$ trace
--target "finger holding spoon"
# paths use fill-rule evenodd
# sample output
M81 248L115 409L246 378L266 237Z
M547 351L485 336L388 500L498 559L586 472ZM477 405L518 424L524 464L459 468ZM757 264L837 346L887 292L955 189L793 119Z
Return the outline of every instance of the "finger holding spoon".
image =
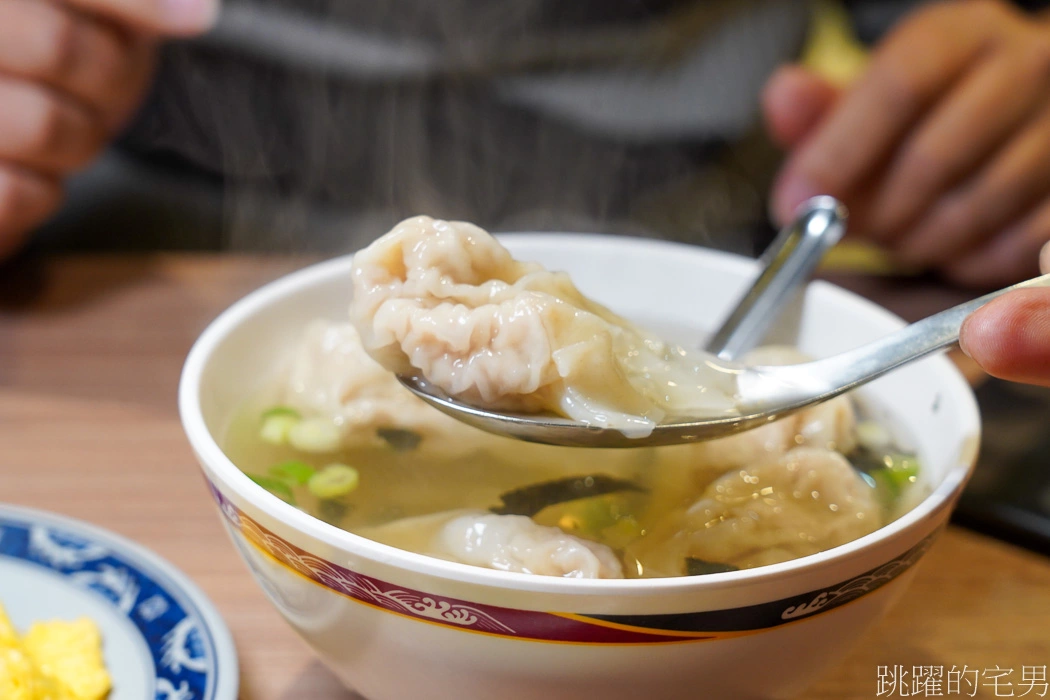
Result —
M993 301L977 311L964 324L960 333L960 347L990 375L1006 380L1050 387L1050 288L1018 290ZM1040 256L1040 266L1044 273L1050 272L1050 244L1044 247Z

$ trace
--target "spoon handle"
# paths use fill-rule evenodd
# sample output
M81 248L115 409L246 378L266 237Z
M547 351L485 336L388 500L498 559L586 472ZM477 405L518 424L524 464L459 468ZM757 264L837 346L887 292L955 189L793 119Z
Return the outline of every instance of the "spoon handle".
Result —
M846 352L813 362L792 366L757 368L764 380L765 394L762 398L763 404L784 406L830 398L873 380L899 367L957 343L962 324L969 315L989 302L1013 290L1037 287L1050 287L1050 273L1005 288L930 316L873 342Z
M800 205L793 223L781 230L760 260L764 267L760 274L706 345L705 350L725 360L732 360L751 350L760 342L775 320L779 317L784 306L792 300L794 291L805 284L828 249L840 240L844 232L848 215L845 207L833 197L819 195Z

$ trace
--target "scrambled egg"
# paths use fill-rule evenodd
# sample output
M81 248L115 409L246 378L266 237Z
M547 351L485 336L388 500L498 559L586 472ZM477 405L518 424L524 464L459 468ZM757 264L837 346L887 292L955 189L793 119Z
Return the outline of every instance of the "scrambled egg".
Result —
M103 700L110 693L111 679L103 661L100 632L94 622L83 618L72 622L57 620L34 623L26 634L20 636L0 605L0 700Z

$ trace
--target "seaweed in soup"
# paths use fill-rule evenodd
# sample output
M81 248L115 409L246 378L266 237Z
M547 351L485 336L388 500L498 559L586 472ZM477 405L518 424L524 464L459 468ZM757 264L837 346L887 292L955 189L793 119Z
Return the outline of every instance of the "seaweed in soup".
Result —
M691 576L697 576L738 571L740 568L729 564L708 561L693 557L687 557L685 560L685 567L686 575Z
M534 516L546 508L561 503L626 491L645 492L643 488L633 482L600 474L592 475L578 476L535 484L509 491L500 495L502 505L489 509L496 514L504 514Z

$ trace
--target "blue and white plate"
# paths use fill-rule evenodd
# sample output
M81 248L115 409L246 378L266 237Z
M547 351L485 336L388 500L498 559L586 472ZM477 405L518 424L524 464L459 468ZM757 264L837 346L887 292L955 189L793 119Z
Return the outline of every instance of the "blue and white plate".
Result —
M235 700L238 688L238 664L230 632L206 596L178 570L148 550L114 534L79 521L26 508L0 505L0 599L16 626L24 631L34 620L92 618L102 629L104 658L114 681L109 700Z

